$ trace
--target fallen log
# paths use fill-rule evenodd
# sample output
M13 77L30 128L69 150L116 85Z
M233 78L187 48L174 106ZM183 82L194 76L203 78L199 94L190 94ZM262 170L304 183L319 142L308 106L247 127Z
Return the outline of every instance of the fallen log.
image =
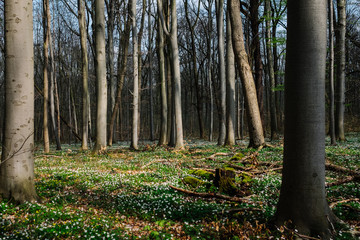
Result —
M245 198L233 197L228 196L216 193L201 193L195 192L180 188L170 185L169 187L173 189L186 194L190 196L192 196L204 198L213 198L225 200L234 202L245 203L254 203L250 200Z

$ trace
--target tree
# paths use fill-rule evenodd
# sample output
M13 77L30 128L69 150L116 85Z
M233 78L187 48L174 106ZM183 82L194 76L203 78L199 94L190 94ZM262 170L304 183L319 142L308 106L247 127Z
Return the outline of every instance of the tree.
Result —
M167 144L168 140L167 136L168 116L168 103L166 87L165 65L164 46L164 35L162 27L160 18L158 18L158 49L159 73L159 77L161 89L160 96L161 94L161 120L160 135L158 145L161 146Z
M263 92L264 91L263 84L263 66L261 56L260 40L259 27L260 22L259 19L259 9L261 2L260 0L250 0L249 12L249 16L251 25L252 39L252 44L251 42L252 47L254 64L254 78L256 89L259 108L261 120L264 127L264 115Z
M105 34L105 27L104 4L104 0L95 0L95 47L96 57L95 66L97 86L97 106L96 129L96 141L94 147L94 152L101 152L106 150L106 135L107 121L106 123L107 115L107 86L106 71L106 67Z
M268 70L270 85L270 102L271 134L271 140L273 140L277 138L278 127L277 126L276 108L275 85L276 85L274 67L273 54L271 50L271 28L270 24L271 16L271 4L270 0L266 0L265 3L265 10L266 20L265 18L266 26L266 53L268 64Z
M316 1L304 0L288 1L288 30L285 78L285 127L284 160L281 190L276 215L277 223L281 224L290 220L301 234L313 236L319 236L323 239L330 239L331 225L335 220L326 200L325 185L325 88L326 46L327 0Z
M199 81L198 67L197 58L196 44L195 39L195 28L199 18L200 4L200 0L198 3L198 8L195 20L191 19L190 20L189 13L188 0L185 0L184 3L185 12L185 16L188 27L190 31L191 45L191 49L192 69L194 80L195 81L194 85L196 93L197 106L198 119L200 138L203 139L205 138L203 117L202 99L200 86Z
M336 37L337 60L336 64L337 68L336 75L336 93L337 97L336 104L336 116L335 121L336 121L335 125L336 137L341 141L345 141L344 121L345 105L345 47L346 25L346 0L337 0L337 9L338 17Z
M220 99L219 120L219 130L218 145L224 145L225 141L226 131L226 75L225 62L224 39L224 4L224 0L215 0L216 12L217 27L218 35L218 48L219 64L220 70L219 68L220 90Z
M50 148L49 134L48 117L48 113L49 109L48 105L49 99L48 75L49 55L48 51L49 37L49 30L50 26L48 26L48 10L50 15L49 2L49 0L43 0L43 12L44 16L43 18L44 40L44 44L43 51L44 57L43 78L44 85L43 88L43 128L44 148L44 152L49 154Z
M184 148L183 137L182 111L181 106L181 85L180 66L178 45L177 32L177 21L176 4L176 0L171 0L171 10L170 8L171 16L171 30L169 31L164 19L163 13L162 0L157 0L158 6L158 12L160 16L163 29L165 33L169 38L171 47L171 58L172 58L171 62L173 74L173 92L172 96L174 99L174 109L175 121L176 137L174 145L175 148L180 149Z
M247 54L245 50L242 25L240 11L240 0L230 0L230 16L232 31L232 39L234 50L235 57L238 67L245 97L246 107L248 119L250 140L249 147L253 147L257 148L265 143L263 133L262 123L261 121L259 107L258 107L256 91L254 80L250 66L248 60Z
M130 17L132 21L132 30L133 52L133 105L132 128L131 148L138 150L138 137L139 115L139 74L138 63L139 65L138 56L138 36L136 26L136 0L132 0L131 3Z
M32 1L28 0L19 1L11 0L5 1L5 103L5 123L0 170L0 192L6 198L12 199L18 202L28 201L33 202L39 199L36 193L34 183L34 158L33 154L34 146L34 62L33 39L33 26Z
M89 123L88 125L89 119L89 106L88 75L88 66L87 43L87 32L86 28L85 9L85 5L84 0L78 0L78 19L80 31L81 54L82 70L82 84L83 88L82 95L82 149L87 151L88 147L88 141Z
M229 145L231 146L235 144L235 125L236 123L235 106L235 63L232 42L231 24L227 24L226 27L226 40L227 38L226 45L227 49L226 60L226 99L226 110L227 108L226 115L226 132L225 145ZM229 8L227 8L227 22L229 23Z
M329 52L330 50L329 59L329 81L330 85L329 90L330 101L329 114L329 131L331 140L331 144L334 145L336 144L335 125L335 114L334 109L335 111L334 100L334 23L333 6L333 2L332 0L328 0L328 5L329 27Z

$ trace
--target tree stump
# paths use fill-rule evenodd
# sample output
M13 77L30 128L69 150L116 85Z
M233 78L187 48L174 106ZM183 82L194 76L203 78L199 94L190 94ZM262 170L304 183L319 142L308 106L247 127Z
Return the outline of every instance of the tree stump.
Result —
M236 195L238 192L238 190L235 184L235 171L232 169L216 169L215 177L214 181L214 185L219 188L219 191L223 193L227 194L231 196Z

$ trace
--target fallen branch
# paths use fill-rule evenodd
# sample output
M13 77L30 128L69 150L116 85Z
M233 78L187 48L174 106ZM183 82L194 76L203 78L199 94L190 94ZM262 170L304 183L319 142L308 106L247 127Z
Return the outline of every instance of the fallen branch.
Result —
M347 174L355 177L354 181L355 180L359 181L360 179L360 172L359 172L352 170L330 163L327 162L325 165L326 170L328 170L338 172L345 174Z
M205 159L211 160L215 160L215 157L218 156L228 156L232 154L233 153L226 153L218 152L220 153L215 153Z
M253 202L249 200L244 198L232 197L220 194L214 193L200 193L187 190L170 185L169 187L173 189L186 194L190 196L200 197L205 198L213 198L225 200L234 202L245 203L253 203Z
M326 187L329 187L336 186L351 182L355 180L355 177L353 176L351 176L344 179L341 179L335 182L329 183L326 184Z
M352 201L356 202L360 201L360 199L358 198L354 198L352 199L348 199L342 200L335 202L334 202L329 205L330 207L331 208L332 208L339 204L343 203L352 202Z
M239 160L233 161L235 160L231 160L232 162L245 163L250 163L252 164L256 161L247 161L250 159L254 159L258 156L259 152L255 152L249 155L245 156Z

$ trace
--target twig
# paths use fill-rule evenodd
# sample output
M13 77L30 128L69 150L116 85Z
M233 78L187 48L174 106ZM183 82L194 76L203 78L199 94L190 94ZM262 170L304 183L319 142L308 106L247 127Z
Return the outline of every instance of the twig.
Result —
M332 208L337 205L341 203L351 202L353 201L357 202L360 201L360 199L358 198L353 198L351 199L346 199L331 203L329 206L331 207L329 208Z
M230 201L234 202L247 203L253 203L253 202L247 199L235 197L232 197L215 193L200 193L187 190L170 185L169 187L173 189L186 194L190 196L200 197L205 198L215 198Z

